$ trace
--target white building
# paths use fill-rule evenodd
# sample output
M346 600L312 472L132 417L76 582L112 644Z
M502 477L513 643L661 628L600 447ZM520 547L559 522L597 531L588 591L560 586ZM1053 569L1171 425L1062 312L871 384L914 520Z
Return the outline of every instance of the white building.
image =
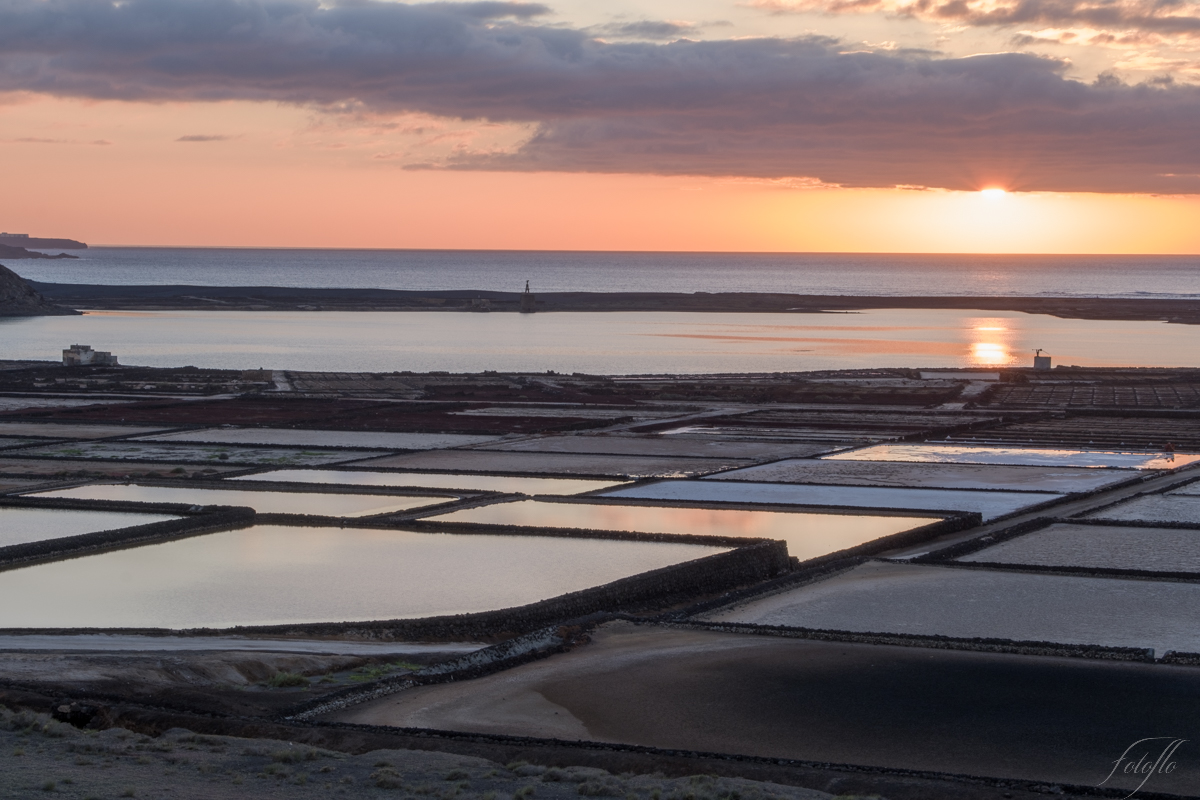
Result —
M118 365L118 359L109 352L103 351L95 351L88 345L73 344L70 348L62 351L62 357L63 365L68 366L101 365Z

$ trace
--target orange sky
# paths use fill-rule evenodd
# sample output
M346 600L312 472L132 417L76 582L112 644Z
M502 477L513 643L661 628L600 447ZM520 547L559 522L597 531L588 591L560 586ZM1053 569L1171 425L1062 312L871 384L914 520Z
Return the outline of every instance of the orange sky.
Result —
M404 165L451 162L456 153L511 152L534 133L534 123L492 123L410 113L333 113L310 104L239 100L219 102L131 102L62 98L18 90L0 94L0 157L5 187L0 194L0 230L77 238L93 244L412 248L916 252L1200 253L1200 195L1012 193L999 197L943 190L849 189L814 186L812 181L592 173L587 171L531 172L413 170ZM714 19L724 13L754 35L766 35L781 23L745 4L708 2ZM853 26L882 25L878 16L837 21L839 36L853 35ZM990 44L963 33L959 56ZM788 17L789 33L798 35L809 22ZM742 30L716 25L713 36L728 37ZM937 27L921 23L929 37ZM1092 72L1111 65L1098 61Z
M0 148L8 189L0 194L0 230L75 237L96 244L437 248L918 252L1200 253L1200 198L1085 194L1009 194L999 198L964 192L811 188L764 180L600 174L409 171L370 156L389 146L374 136L333 147L301 110L250 104L161 104L97 103L28 97L0 108ZM237 131L227 141L177 142L191 131Z

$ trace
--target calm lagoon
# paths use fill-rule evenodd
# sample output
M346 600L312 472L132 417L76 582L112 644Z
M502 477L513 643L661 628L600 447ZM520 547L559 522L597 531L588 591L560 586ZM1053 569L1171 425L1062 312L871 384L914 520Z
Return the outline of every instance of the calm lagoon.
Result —
M797 314L570 312L532 314L443 312L294 312L210 311L94 312L74 317L9 318L0 321L7 359L56 359L64 346L77 341L117 353L124 364L335 371L576 371L600 374L763 372L876 367L996 367L1031 363L1031 349L1044 347L1057 364L1089 366L1195 366L1200 364L1200 338L1193 327L1159 322L1072 320L1015 312L903 309L877 309L854 313Z

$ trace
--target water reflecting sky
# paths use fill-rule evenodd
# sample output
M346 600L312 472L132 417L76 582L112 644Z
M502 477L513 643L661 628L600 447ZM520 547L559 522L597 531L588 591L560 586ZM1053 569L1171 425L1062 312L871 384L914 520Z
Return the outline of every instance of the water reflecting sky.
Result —
M596 312L534 314L433 312L222 312L218 311L100 312L74 317L11 318L0 321L8 359L57 359L62 348L76 341L115 352L125 364L344 371L577 371L603 374L780 371L880 367L991 367L1032 364L1033 348L1044 348L1056 365L1105 366L1195 366L1200 364L1200 338L1192 326L1146 321L1071 320L1012 312L906 309L885 309L833 314L740 314Z

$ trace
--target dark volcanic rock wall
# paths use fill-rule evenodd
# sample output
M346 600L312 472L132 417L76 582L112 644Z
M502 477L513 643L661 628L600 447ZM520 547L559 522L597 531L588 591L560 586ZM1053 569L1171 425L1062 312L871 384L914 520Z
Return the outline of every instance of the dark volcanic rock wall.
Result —
M0 264L0 316L27 316L66 315L78 313L70 309L51 303L31 287L22 277Z

